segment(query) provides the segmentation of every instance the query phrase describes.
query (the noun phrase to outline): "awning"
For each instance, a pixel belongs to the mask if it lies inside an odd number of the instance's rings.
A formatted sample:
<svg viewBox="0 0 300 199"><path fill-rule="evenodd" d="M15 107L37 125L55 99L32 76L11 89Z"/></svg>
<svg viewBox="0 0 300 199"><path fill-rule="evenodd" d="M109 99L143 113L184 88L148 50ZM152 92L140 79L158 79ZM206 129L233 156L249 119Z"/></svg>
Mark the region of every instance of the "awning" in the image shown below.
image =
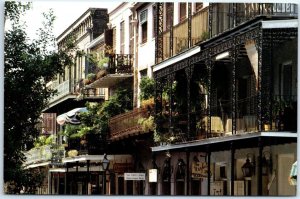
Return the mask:
<svg viewBox="0 0 300 199"><path fill-rule="evenodd" d="M78 113L85 112L87 112L88 111L86 107L79 107L81 108L76 108L72 110L62 114L57 117L57 123L60 125L62 125L66 123L75 124L80 124L80 122L78 118L77 117Z"/></svg>

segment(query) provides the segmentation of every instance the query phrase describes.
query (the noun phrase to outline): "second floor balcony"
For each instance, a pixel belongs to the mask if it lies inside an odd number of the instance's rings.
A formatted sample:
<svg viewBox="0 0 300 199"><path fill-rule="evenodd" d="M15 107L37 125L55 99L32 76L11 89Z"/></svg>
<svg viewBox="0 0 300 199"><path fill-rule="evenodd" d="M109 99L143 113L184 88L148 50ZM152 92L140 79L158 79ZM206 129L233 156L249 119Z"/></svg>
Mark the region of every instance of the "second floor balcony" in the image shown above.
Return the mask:
<svg viewBox="0 0 300 199"><path fill-rule="evenodd" d="M113 86L117 84L125 79L133 77L133 55L129 54L112 54L114 55L109 55L109 61L102 71L97 72L102 74L98 76L100 77L92 83L85 87L88 88L108 88Z"/></svg>
<svg viewBox="0 0 300 199"><path fill-rule="evenodd" d="M298 7L296 4L288 3L221 3L212 3L209 15L211 19L211 24L210 31L213 36L220 34L223 32L231 29L255 18L260 17L277 18L281 19L296 18L298 17Z"/></svg>
<svg viewBox="0 0 300 199"><path fill-rule="evenodd" d="M168 28L163 34L163 60L167 59L180 53L189 48L188 29L188 19L186 19L181 22L177 24L173 27L168 27ZM191 20L191 42L190 47L195 45L197 43L205 40L208 39L208 9L207 7L192 15ZM170 28L172 28L173 35L171 35L171 31Z"/></svg>
<svg viewBox="0 0 300 199"><path fill-rule="evenodd" d="M52 89L57 91L57 94L52 97L49 101L49 105L51 106L51 104L55 103L63 98L68 98L68 97L72 98L76 98L75 92L76 88L76 84L74 79L68 79L70 80L66 80L60 83L59 83L56 81L54 81L50 87Z"/></svg>
<svg viewBox="0 0 300 199"><path fill-rule="evenodd" d="M36 147L24 153L26 159L24 163L25 166L29 167L33 167L36 165L42 164L46 164L57 163L61 161L61 159L65 157L65 152L64 148L58 147L53 147L49 145L43 145L45 146Z"/></svg>
<svg viewBox="0 0 300 199"><path fill-rule="evenodd" d="M146 108L137 108L133 110L132 111L121 114L111 118L109 122L110 134L110 136L111 140L115 140L122 139L132 136L134 136L140 134L146 133L150 132L146 130L139 121L140 119L149 117L149 110Z"/></svg>
<svg viewBox="0 0 300 199"><path fill-rule="evenodd" d="M199 140L215 137L224 137L239 134L245 134L261 132L297 132L297 115L296 106L297 100L296 96L282 96L276 95L268 102L268 107L263 109L260 115L257 109L257 96L254 96L238 100L235 114L233 114L232 105L232 101L224 101L216 104L210 107L210 114L205 106L205 105L195 110L190 113L190 126L189 126L188 114L183 111L178 111L174 106L170 120L169 106L167 103L156 116L156 130L165 138L164 141L172 143L180 143L188 141ZM190 129L190 134L187 136L188 128ZM260 117L261 122L259 125L259 118Z"/></svg>

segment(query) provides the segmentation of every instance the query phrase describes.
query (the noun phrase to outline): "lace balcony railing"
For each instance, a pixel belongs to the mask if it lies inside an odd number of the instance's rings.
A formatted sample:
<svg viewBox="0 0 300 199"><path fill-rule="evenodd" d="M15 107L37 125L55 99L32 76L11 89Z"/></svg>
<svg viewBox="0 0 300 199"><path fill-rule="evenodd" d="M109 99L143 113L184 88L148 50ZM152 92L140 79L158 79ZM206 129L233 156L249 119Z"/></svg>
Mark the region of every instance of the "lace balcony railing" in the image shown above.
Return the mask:
<svg viewBox="0 0 300 199"><path fill-rule="evenodd" d="M212 6L212 10L210 14L212 23L212 36L217 35L225 31L233 28L243 23L255 18L259 16L267 16L269 17L274 16L287 17L285 18L292 17L298 17L298 8L297 4L285 3L239 3L235 4L229 3L215 3L210 6Z"/></svg>
<svg viewBox="0 0 300 199"><path fill-rule="evenodd" d="M157 128L156 130L163 135L174 136L181 139L177 141L188 140L193 140L204 139L212 137L229 136L234 134L238 134L258 132L258 121L257 96L253 96L238 100L236 105L237 107L235 123L235 130L233 133L232 100L224 100L212 106L211 107L211 115L208 114L207 110L200 110L191 113L190 118L191 125L190 128L190 133L189 138L186 132L188 131L188 118L187 113L181 113L174 110L172 112L172 128L170 132L170 120L168 111L163 111L163 113L158 113L156 119ZM262 110L262 132L286 131L289 132L297 132L297 100L296 96L284 96L274 95L269 102ZM210 129L208 126L210 118Z"/></svg>
<svg viewBox="0 0 300 199"><path fill-rule="evenodd" d="M112 139L136 134L136 133L143 132L143 130L142 125L138 123L139 119L142 118L148 118L149 116L149 112L147 108L138 108L128 112L124 113L111 118L109 122L110 135Z"/></svg>
<svg viewBox="0 0 300 199"><path fill-rule="evenodd" d="M133 55L129 54L117 54L110 56L109 59L108 69L107 70L108 74L116 74L133 73Z"/></svg>
<svg viewBox="0 0 300 199"><path fill-rule="evenodd" d="M106 143L106 139L100 134L88 134L81 138L71 139L68 140L67 154L65 155L68 156L69 154L68 152L72 150L76 150L78 153L78 155L87 155L85 154L92 155L97 155L102 153L105 151L103 151L105 147Z"/></svg>

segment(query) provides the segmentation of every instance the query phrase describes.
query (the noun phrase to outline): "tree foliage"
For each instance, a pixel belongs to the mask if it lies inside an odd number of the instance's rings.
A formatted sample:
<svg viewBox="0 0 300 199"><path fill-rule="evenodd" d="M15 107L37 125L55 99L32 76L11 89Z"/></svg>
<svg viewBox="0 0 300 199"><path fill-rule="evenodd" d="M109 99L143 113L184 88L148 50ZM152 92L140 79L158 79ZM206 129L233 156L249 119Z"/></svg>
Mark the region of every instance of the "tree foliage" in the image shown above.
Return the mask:
<svg viewBox="0 0 300 199"><path fill-rule="evenodd" d="M59 51L49 50L49 45L54 45L55 40L52 32L53 22L55 18L51 10L48 14L44 14L45 21L42 28L38 30L38 38L31 42L27 36L24 24L21 24L19 20L21 14L28 8L28 4L23 4L19 2L5 2L5 19L11 21L11 28L5 32L4 45L4 144L4 182L8 184L13 184L13 189L8 190L9 193L18 193L22 187L31 187L35 177L37 181L40 176L31 176L29 179L30 172L24 169L22 165L24 158L23 151L29 149L33 144L33 142L40 132L36 127L38 123L42 110L47 106L49 98L55 94L55 91L46 87L46 83L54 78L59 73L63 73L63 66L72 64L72 59L67 51Z"/></svg>
<svg viewBox="0 0 300 199"><path fill-rule="evenodd" d="M132 109L132 98L133 94L129 89L123 88L118 88L115 93L111 96L109 100L102 103L85 103L88 111L80 113L80 117L81 125L66 124L65 128L61 133L61 135L65 136L71 139L74 138L80 138L88 134L101 134L104 138L108 134L109 130L109 119L112 117L125 112Z"/></svg>
<svg viewBox="0 0 300 199"><path fill-rule="evenodd" d="M140 96L142 100L146 100L152 97L154 97L155 87L155 82L153 78L146 77L142 77L144 78L141 78L140 87L141 91Z"/></svg>

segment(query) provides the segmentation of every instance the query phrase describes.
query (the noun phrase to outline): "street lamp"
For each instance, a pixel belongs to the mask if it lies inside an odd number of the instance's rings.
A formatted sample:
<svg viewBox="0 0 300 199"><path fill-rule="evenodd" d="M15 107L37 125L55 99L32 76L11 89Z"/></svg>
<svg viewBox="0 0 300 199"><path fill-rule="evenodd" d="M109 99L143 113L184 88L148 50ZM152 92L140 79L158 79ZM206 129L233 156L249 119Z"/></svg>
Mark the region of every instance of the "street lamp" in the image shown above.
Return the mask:
<svg viewBox="0 0 300 199"><path fill-rule="evenodd" d="M246 178L248 178L254 175L255 171L255 162L256 161L252 160L254 162L250 162L249 158L249 154L247 154L247 158L245 163L244 164L241 169L242 169L243 175Z"/></svg>
<svg viewBox="0 0 300 199"><path fill-rule="evenodd" d="M102 161L102 167L104 172L103 177L103 194L106 195L106 171L108 170L110 161L107 159L107 155L105 154L104 153L104 157Z"/></svg>
<svg viewBox="0 0 300 199"><path fill-rule="evenodd" d="M247 191L246 195L251 195L251 178L255 173L255 158L253 154L252 161L253 162L250 162L249 157L250 154L247 154L247 158L246 161L241 168L242 170L245 181L247 187Z"/></svg>

